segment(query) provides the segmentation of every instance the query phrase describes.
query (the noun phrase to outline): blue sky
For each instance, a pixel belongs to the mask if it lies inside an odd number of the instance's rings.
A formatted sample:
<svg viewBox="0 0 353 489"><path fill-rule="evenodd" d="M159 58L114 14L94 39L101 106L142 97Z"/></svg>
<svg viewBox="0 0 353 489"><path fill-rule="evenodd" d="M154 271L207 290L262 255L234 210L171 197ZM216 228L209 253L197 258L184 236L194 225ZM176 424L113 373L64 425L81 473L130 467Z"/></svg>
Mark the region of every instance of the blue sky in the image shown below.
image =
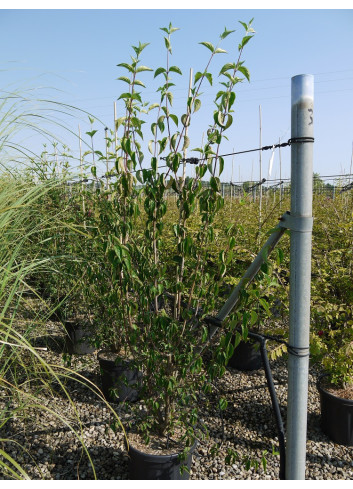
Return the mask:
<svg viewBox="0 0 353 489"><path fill-rule="evenodd" d="M3 90L35 88L31 96L71 104L97 116L94 126L98 131L95 137L97 149L103 149L104 127L113 128L113 104L127 86L116 78L125 74L116 64L129 60L132 45L140 41L151 43L143 52L142 63L154 69L165 65L165 50L162 31L158 29L170 23L181 29L172 36L172 64L181 68L183 76L175 75L174 112L179 116L184 113L190 67L196 72L204 70L209 51L198 43L205 40L216 44L225 27L237 30L224 40L222 47L228 51L229 55L219 54L211 70L214 74L214 87L205 86L201 110L196 114L190 134L192 148L200 146L202 137L212 119L214 94L218 91L217 82L219 69L226 62L233 61L243 30L238 20L247 22L254 16L253 26L256 34L244 51L245 64L251 73L251 82L238 85L233 125L228 133L229 140L222 148L223 153L246 150L259 147L259 105L262 113L262 145L269 145L290 139L290 89L292 76L305 73L313 74L315 81L314 107L315 111L314 171L324 175L349 173L351 163L353 136L353 10L285 9L223 9L217 10L193 9L75 10L25 10L24 6L14 10L0 10L0 43L3 48L0 55L1 85ZM257 179L259 175L259 153L251 153L245 156L227 157L223 177L223 181ZM154 91L158 85L151 71L140 75L146 86L142 91L146 100L151 102L159 101ZM80 123L82 134L90 129L87 116L67 117L61 114L60 121L75 133ZM52 129L58 136L66 141L74 156L78 156L78 143L76 138L60 129ZM23 144L38 153L42 150L42 138L24 133ZM290 177L290 149L284 147L281 151L282 161L282 177ZM262 154L263 176L267 177L268 163L271 155L268 150ZM279 156L276 150L271 178L279 178ZM122 115L122 104L118 102L118 115ZM148 151L145 150L145 162L148 167ZM146 142L151 137L147 126Z"/></svg>

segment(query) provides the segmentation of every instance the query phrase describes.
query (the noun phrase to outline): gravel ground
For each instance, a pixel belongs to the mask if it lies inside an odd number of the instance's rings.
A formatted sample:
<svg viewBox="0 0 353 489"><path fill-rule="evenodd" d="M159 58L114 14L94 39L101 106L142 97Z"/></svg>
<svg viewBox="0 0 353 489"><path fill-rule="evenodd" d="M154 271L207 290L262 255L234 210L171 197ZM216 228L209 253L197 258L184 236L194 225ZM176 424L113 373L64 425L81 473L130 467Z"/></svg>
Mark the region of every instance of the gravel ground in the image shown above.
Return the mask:
<svg viewBox="0 0 353 489"><path fill-rule="evenodd" d="M203 407L203 418L211 437L200 443L193 458L190 479L200 480L251 479L269 480L278 479L279 467L279 455L272 455L272 446L278 449L275 422L263 369L253 372L242 372L229 368L224 377L217 383L218 394L228 400L228 407L223 413L224 434L222 431L222 419L216 407L217 395L211 396L209 405ZM9 437L19 443L3 443L3 448L23 466L33 479L43 478L48 480L94 479L92 467L79 441L62 420L44 409L29 412L27 418L16 417L0 429L0 438ZM128 479L127 464L127 455L124 449L124 437L121 427L115 432L109 427L114 418L108 407L83 384L69 382L67 386L82 423L82 435L94 465L97 479ZM319 423L320 419L319 396L315 386L317 375L310 369L309 386L307 452L306 479L349 480L353 478L353 448L338 445L330 441L321 431ZM283 417L285 417L287 398L287 372L285 358L271 362L272 371ZM100 386L96 353L72 357L72 368ZM247 471L240 460L227 466L223 458L228 448L232 448L241 454L260 461L263 451L268 450L266 472L261 465ZM42 400L48 409L60 412L77 427L74 408L63 395L58 392ZM52 323L54 337L50 338L48 351L42 354L48 362L59 364L63 362L60 352L64 334ZM125 411L117 404L112 404L123 425L131 419L131 414ZM211 447L220 444L219 453L213 456ZM4 398L0 397L0 408L4 407Z"/></svg>

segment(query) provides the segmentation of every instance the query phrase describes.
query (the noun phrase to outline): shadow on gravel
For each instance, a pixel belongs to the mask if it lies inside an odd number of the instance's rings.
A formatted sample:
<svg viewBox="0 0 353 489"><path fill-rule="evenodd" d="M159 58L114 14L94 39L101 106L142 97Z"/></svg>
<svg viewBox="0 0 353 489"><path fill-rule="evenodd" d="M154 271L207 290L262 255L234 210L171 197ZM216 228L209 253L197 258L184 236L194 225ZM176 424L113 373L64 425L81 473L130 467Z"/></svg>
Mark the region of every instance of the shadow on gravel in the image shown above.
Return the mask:
<svg viewBox="0 0 353 489"><path fill-rule="evenodd" d="M58 354L62 354L65 349L65 334L61 335L50 335L42 336L31 339L31 344L33 347L48 348L52 352Z"/></svg>
<svg viewBox="0 0 353 489"><path fill-rule="evenodd" d="M321 418L320 414L316 413L308 413L307 432L307 439L316 442L324 441L322 442L328 442L329 438L322 432L320 424L321 422Z"/></svg>
<svg viewBox="0 0 353 489"><path fill-rule="evenodd" d="M48 435L48 434L52 435L62 433L67 433L71 431L71 429L67 426L53 426L55 427L50 427L47 429L38 430L34 431L31 432L31 436L36 437L38 437L42 435ZM93 426L107 426L108 422L106 421L91 421L85 422L84 419L81 419L81 423L83 428L85 428ZM79 433L80 429L79 426L74 426L74 427Z"/></svg>
<svg viewBox="0 0 353 489"><path fill-rule="evenodd" d="M315 467L320 470L324 470L324 474L332 474L332 477L337 480L348 480L346 472L352 470L352 463L351 458L349 454L347 454L347 459L345 460L341 457L331 457L330 455L326 455L318 454L307 452L306 459L307 467L310 467L311 470L315 470ZM327 476L324 478L328 478Z"/></svg>
<svg viewBox="0 0 353 489"><path fill-rule="evenodd" d="M65 379L63 384L72 401L75 402L83 402L86 404L96 405L102 402L96 395L104 396L98 389L101 389L100 375L89 370L81 370L76 372L78 374L92 383L85 382L85 380L79 377L71 379ZM54 381L52 384L55 394L63 398L67 398L67 396L58 382Z"/></svg>
<svg viewBox="0 0 353 489"><path fill-rule="evenodd" d="M52 454L51 464L55 464L50 471L51 479L58 480L94 480L94 475L91 464L85 451L81 448L72 451L71 445L65 443L55 450ZM118 448L108 447L98 445L87 449L93 463L97 480L107 480L128 479L128 460L126 452Z"/></svg>

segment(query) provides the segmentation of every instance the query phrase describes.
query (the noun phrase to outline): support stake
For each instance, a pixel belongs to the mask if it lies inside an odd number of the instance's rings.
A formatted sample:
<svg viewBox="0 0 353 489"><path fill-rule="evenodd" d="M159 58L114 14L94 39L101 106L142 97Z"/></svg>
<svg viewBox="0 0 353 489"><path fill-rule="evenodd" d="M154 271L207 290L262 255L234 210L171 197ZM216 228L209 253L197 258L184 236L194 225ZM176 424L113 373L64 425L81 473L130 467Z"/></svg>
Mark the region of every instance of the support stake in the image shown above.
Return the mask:
<svg viewBox="0 0 353 489"><path fill-rule="evenodd" d="M312 75L297 75L292 78L291 107L291 137L294 141L291 145L291 209L290 218L291 222L290 255L290 283L289 344L291 348L288 361L288 392L286 480L305 480L307 418L309 351L310 297L311 271L312 205L312 194L313 170L312 166L313 152L313 103L314 79Z"/></svg>

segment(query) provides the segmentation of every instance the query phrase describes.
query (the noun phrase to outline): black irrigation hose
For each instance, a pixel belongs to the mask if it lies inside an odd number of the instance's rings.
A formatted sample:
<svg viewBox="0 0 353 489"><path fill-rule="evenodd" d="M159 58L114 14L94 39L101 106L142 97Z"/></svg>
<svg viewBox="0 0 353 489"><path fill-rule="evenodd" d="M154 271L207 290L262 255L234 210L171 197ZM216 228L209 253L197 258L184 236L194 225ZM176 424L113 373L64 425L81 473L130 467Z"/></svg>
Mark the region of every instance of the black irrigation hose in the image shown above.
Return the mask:
<svg viewBox="0 0 353 489"><path fill-rule="evenodd" d="M285 472L286 456L285 439L284 428L278 400L274 384L271 370L267 354L266 345L266 340L270 339L286 345L289 353L300 356L303 355L292 347L289 346L282 338L273 336L256 334L258 333L248 332L248 337L253 339L258 342L259 342L262 361L264 367L267 384L269 391L274 412L278 434L280 458L280 463L279 476L280 480L285 480ZM207 324L211 324L222 328L222 321L216 317L208 316L204 320Z"/></svg>
<svg viewBox="0 0 353 489"><path fill-rule="evenodd" d="M263 336L253 333L249 332L248 335L251 338L259 342L262 361L264 367L267 384L270 394L272 405L274 411L278 434L279 445L280 459L280 463L279 476L280 480L285 480L285 472L286 456L285 439L284 428L278 400L276 393L271 370L268 358L266 347L266 340Z"/></svg>

